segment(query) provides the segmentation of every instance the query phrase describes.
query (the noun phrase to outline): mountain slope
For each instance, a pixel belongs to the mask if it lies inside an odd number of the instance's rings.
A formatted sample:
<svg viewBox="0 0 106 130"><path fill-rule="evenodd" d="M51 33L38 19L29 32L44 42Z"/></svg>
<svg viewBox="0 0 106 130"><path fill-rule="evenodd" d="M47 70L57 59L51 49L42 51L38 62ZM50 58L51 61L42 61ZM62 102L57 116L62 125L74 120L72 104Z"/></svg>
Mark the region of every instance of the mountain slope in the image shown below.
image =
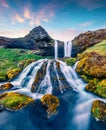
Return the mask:
<svg viewBox="0 0 106 130"><path fill-rule="evenodd" d="M30 31L29 34L22 38L12 38L0 37L0 47L5 48L21 48L31 50L36 50L35 52L36 54L45 55L45 56L48 55L52 56L53 54L53 41L54 41L48 34L41 26L39 26L35 28Z"/></svg>

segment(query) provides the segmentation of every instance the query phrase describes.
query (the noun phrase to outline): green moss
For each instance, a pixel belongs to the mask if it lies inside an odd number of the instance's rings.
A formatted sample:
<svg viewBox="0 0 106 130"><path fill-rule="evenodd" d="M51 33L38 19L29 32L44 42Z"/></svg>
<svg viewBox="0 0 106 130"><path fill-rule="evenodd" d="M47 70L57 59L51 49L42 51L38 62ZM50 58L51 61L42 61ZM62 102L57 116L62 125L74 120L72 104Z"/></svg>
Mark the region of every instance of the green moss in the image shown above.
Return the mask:
<svg viewBox="0 0 106 130"><path fill-rule="evenodd" d="M34 100L31 98L23 94L21 94L14 92L7 92L9 93L4 93L0 95L0 105L4 106L5 108L13 110L17 110L24 107L30 103L32 103Z"/></svg>
<svg viewBox="0 0 106 130"><path fill-rule="evenodd" d="M81 77L85 82L89 82L89 80L87 76L85 75L81 75Z"/></svg>
<svg viewBox="0 0 106 130"><path fill-rule="evenodd" d="M73 66L77 60L76 58L67 58L63 60L65 61L64 62L68 63L66 64L72 66Z"/></svg>
<svg viewBox="0 0 106 130"><path fill-rule="evenodd" d="M91 112L92 112L93 117L97 119L102 121L106 121L106 104L102 101L98 100L94 100L96 101L93 101Z"/></svg>
<svg viewBox="0 0 106 130"><path fill-rule="evenodd" d="M92 79L86 87L86 90L90 92L92 92L104 98L106 98L106 79L104 79L100 81L98 79L94 79L93 81Z"/></svg>
<svg viewBox="0 0 106 130"><path fill-rule="evenodd" d="M82 75L85 75L96 78L105 78L106 76L106 70L105 72L106 68L106 57L104 56L102 56L95 52L91 52L89 53L85 53L81 55L83 55L79 62L78 63L77 68L76 66L76 71Z"/></svg>
<svg viewBox="0 0 106 130"><path fill-rule="evenodd" d="M97 87L96 92L97 92L99 96L106 98L106 79L104 80L103 80L97 84Z"/></svg>

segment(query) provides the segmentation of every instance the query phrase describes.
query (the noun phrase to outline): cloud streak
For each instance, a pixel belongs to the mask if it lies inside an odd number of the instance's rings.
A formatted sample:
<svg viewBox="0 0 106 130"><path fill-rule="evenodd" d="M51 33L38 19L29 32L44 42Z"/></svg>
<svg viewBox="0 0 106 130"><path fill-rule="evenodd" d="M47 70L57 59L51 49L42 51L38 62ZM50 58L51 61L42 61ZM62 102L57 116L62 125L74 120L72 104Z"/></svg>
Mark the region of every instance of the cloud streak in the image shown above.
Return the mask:
<svg viewBox="0 0 106 130"><path fill-rule="evenodd" d="M16 21L16 22L23 23L25 22L25 18L24 18L21 16L15 11L14 12L13 23Z"/></svg>
<svg viewBox="0 0 106 130"><path fill-rule="evenodd" d="M5 8L9 8L9 7L8 3L4 0L0 0L0 4Z"/></svg>
<svg viewBox="0 0 106 130"><path fill-rule="evenodd" d="M26 7L24 9L24 16L26 19L30 19L31 18L31 14L29 9L30 8Z"/></svg>
<svg viewBox="0 0 106 130"><path fill-rule="evenodd" d="M31 19L30 24L31 26L36 25L41 25L43 21L44 22L49 22L49 21L54 15L54 10L55 6L51 4L46 4L48 5L44 6L41 8L34 14L33 15Z"/></svg>
<svg viewBox="0 0 106 130"><path fill-rule="evenodd" d="M84 27L82 28L90 26L95 22L91 21L86 22L82 23L81 22L80 27Z"/></svg>

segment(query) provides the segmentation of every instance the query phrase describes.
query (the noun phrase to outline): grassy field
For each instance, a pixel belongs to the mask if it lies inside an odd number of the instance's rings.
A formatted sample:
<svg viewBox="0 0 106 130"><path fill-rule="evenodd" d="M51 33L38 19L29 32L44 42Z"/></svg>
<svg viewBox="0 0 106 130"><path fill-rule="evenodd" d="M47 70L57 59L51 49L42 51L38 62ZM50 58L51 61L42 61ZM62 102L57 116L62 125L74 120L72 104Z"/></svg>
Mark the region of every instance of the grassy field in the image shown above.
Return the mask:
<svg viewBox="0 0 106 130"><path fill-rule="evenodd" d="M99 54L104 56L105 54L106 56L106 40L103 41L93 46L88 48L85 52L93 52L91 51L95 52L99 53Z"/></svg>
<svg viewBox="0 0 106 130"><path fill-rule="evenodd" d="M9 70L18 68L19 63L24 60L30 59L34 59L36 60L44 58L44 57L33 54L33 51L29 50L21 49L10 49L0 48L0 81L6 80L7 78L7 71Z"/></svg>

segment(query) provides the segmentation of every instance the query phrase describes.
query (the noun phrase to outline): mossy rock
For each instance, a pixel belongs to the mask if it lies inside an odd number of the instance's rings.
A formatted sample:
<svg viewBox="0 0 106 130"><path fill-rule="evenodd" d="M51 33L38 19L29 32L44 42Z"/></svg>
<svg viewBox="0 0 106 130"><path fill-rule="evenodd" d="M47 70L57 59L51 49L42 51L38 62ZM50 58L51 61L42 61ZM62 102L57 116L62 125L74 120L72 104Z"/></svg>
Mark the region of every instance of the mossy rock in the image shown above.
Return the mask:
<svg viewBox="0 0 106 130"><path fill-rule="evenodd" d="M47 107L47 112L49 117L55 114L56 112L56 110L60 103L58 98L52 95L48 94L47 94L43 96L41 100L42 104L46 107Z"/></svg>
<svg viewBox="0 0 106 130"><path fill-rule="evenodd" d="M104 79L100 81L99 81L95 79L96 80L91 80L89 84L86 86L86 90L90 92L92 92L104 98L106 98L106 79Z"/></svg>
<svg viewBox="0 0 106 130"><path fill-rule="evenodd" d="M102 98L106 98L106 79L103 80L97 84L97 89L96 90L99 96L104 97Z"/></svg>
<svg viewBox="0 0 106 130"><path fill-rule="evenodd" d="M97 87L92 84L92 83L88 83L90 84L86 85L86 89L85 87L86 91L91 92L95 92L96 88Z"/></svg>
<svg viewBox="0 0 106 130"><path fill-rule="evenodd" d="M89 78L85 75L81 75L80 77L86 82L89 82Z"/></svg>
<svg viewBox="0 0 106 130"><path fill-rule="evenodd" d="M15 69L14 69L7 71L7 75L9 79L13 79L14 78L21 72L21 68L17 68Z"/></svg>
<svg viewBox="0 0 106 130"><path fill-rule="evenodd" d="M33 62L37 61L34 59L26 59L22 61L18 64L19 68L23 69L27 66Z"/></svg>
<svg viewBox="0 0 106 130"><path fill-rule="evenodd" d="M34 102L35 101L31 98L23 94L20 94L16 92L7 92L9 93L4 93L0 95L0 105L4 108L11 110L18 110L28 105L29 104Z"/></svg>
<svg viewBox="0 0 106 130"><path fill-rule="evenodd" d="M90 52L88 53L81 54L83 55L79 57L81 57L81 58L79 62L78 63L77 68L76 66L76 71L82 75L85 75L96 78L106 78L106 57L104 56L102 56L95 52Z"/></svg>
<svg viewBox="0 0 106 130"><path fill-rule="evenodd" d="M9 82L0 86L0 90L7 90L13 87L15 87Z"/></svg>
<svg viewBox="0 0 106 130"><path fill-rule="evenodd" d="M76 58L67 58L63 59L64 63L65 61L67 65L73 66L77 60Z"/></svg>
<svg viewBox="0 0 106 130"><path fill-rule="evenodd" d="M94 102L93 100L92 107L91 111L94 118L101 121L106 121L106 103L104 103L104 102L99 100L95 100Z"/></svg>

